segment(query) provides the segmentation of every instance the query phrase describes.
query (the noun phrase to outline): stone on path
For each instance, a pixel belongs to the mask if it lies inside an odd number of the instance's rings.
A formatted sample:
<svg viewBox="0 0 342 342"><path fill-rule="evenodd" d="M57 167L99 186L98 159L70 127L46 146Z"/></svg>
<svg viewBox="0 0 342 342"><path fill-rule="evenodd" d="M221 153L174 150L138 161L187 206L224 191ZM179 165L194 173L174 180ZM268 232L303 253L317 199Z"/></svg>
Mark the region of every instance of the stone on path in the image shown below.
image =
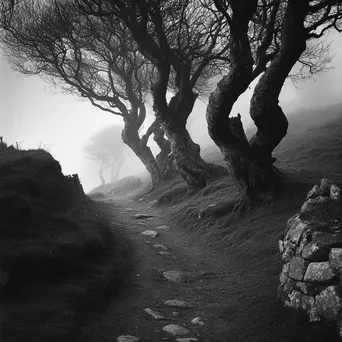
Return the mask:
<svg viewBox="0 0 342 342"><path fill-rule="evenodd" d="M167 250L167 247L163 246L165 245L159 244L155 244L153 247L158 249Z"/></svg>
<svg viewBox="0 0 342 342"><path fill-rule="evenodd" d="M174 299L170 300L168 300L164 302L164 304L169 306L183 308L192 308L193 306L189 303L185 301Z"/></svg>
<svg viewBox="0 0 342 342"><path fill-rule="evenodd" d="M191 324L196 325L204 325L204 323L201 319L201 317L197 317L191 320Z"/></svg>
<svg viewBox="0 0 342 342"><path fill-rule="evenodd" d="M192 272L182 271L170 270L172 271L167 271L163 273L164 277L168 280L172 282L176 282L176 283L192 281L197 279L204 278L212 278L215 276L214 273L204 271L196 272Z"/></svg>
<svg viewBox="0 0 342 342"><path fill-rule="evenodd" d="M170 228L171 227L166 225L163 225L156 227L156 229L161 230L169 230Z"/></svg>
<svg viewBox="0 0 342 342"><path fill-rule="evenodd" d="M130 335L122 335L117 338L117 342L140 342L141 340L140 338Z"/></svg>
<svg viewBox="0 0 342 342"><path fill-rule="evenodd" d="M145 308L144 311L155 319L158 320L163 320L166 318L158 312L148 308Z"/></svg>
<svg viewBox="0 0 342 342"><path fill-rule="evenodd" d="M143 214L136 214L135 217L137 219L144 219L153 218L153 215Z"/></svg>
<svg viewBox="0 0 342 342"><path fill-rule="evenodd" d="M176 342L196 342L199 340L196 338L178 338L177 337Z"/></svg>
<svg viewBox="0 0 342 342"><path fill-rule="evenodd" d="M162 328L162 330L174 336L180 336L189 334L189 330L188 330L184 327L178 325L172 324L171 324Z"/></svg>
<svg viewBox="0 0 342 342"><path fill-rule="evenodd" d="M153 244L156 242L148 240L147 240L143 241L147 244Z"/></svg>
<svg viewBox="0 0 342 342"><path fill-rule="evenodd" d="M159 254L162 255L170 255L170 252L164 251L160 251Z"/></svg>
<svg viewBox="0 0 342 342"><path fill-rule="evenodd" d="M126 208L126 211L132 212L135 211L131 208Z"/></svg>
<svg viewBox="0 0 342 342"><path fill-rule="evenodd" d="M155 238L158 234L156 231L152 230L147 230L145 231L144 231L140 234L147 236L151 236L149 237Z"/></svg>
<svg viewBox="0 0 342 342"><path fill-rule="evenodd" d="M174 282L183 282L186 277L186 273L181 271L177 271L171 270L172 271L167 271L163 273L164 277L168 280Z"/></svg>

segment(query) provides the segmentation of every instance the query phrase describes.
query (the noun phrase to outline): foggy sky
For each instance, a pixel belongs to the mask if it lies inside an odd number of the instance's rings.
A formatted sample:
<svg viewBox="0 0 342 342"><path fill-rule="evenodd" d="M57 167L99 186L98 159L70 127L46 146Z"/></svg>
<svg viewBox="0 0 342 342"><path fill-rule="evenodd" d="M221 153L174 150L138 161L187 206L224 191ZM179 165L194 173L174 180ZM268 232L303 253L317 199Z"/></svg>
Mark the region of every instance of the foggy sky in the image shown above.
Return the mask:
<svg viewBox="0 0 342 342"><path fill-rule="evenodd" d="M11 144L16 142L20 143L22 148L32 148L45 147L61 163L64 174L78 173L86 192L99 184L96 165L84 158L83 148L88 143L91 136L104 127L115 124L123 125L122 118L100 110L92 106L88 100L81 100L76 96L61 94L50 85L37 76L24 76L12 70L4 56L0 60L0 136L3 136L5 141ZM330 36L334 41L332 46L335 56L332 63L333 69L316 78L316 82L312 81L301 82L294 87L290 80L286 82L281 95L280 102L285 112L303 108L311 108L342 102L342 36L335 33ZM196 104L192 115L196 116L196 120L190 129L194 140L202 145L211 143L207 130L205 118L206 104L199 99ZM248 115L249 101L252 92L253 86L239 100L232 112L232 116L241 113L245 128L253 124ZM121 175L144 171L144 167L138 159L131 158L123 169ZM148 123L152 122L153 118L151 107L148 107ZM144 131L149 126L144 123Z"/></svg>

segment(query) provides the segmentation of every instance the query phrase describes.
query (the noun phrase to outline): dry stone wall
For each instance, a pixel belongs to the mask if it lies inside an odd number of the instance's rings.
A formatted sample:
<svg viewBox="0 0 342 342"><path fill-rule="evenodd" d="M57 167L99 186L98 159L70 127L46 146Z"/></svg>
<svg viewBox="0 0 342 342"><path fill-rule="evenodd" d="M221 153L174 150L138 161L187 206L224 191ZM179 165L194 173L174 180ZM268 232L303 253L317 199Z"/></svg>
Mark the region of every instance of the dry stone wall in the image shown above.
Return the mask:
<svg viewBox="0 0 342 342"><path fill-rule="evenodd" d="M328 179L322 179L320 185L315 185L308 193L300 212L288 220L283 239L279 241L279 248L283 262L278 289L278 297L286 307L305 311L312 322L323 320L336 325L342 338L342 209L340 188L333 184Z"/></svg>

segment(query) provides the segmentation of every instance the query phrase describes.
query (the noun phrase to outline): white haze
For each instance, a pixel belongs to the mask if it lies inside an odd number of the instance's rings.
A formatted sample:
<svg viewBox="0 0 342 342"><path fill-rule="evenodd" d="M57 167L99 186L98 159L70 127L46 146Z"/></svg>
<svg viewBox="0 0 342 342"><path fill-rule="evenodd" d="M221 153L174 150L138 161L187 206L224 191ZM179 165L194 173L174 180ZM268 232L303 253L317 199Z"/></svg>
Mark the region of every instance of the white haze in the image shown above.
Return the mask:
<svg viewBox="0 0 342 342"><path fill-rule="evenodd" d="M122 125L122 118L101 111L93 106L86 100L81 100L76 96L55 93L59 91L46 83L37 76L26 77L12 70L4 57L0 61L0 136L3 136L5 141L11 144L18 142L22 149L43 147L50 151L55 158L61 163L64 174L78 173L87 192L100 183L97 174L97 165L84 157L83 147L88 143L91 136L106 126L115 124ZM332 65L333 69L317 77L315 81L300 82L295 88L290 80L285 83L280 99L280 103L286 113L302 108L315 108L337 103L341 101L342 87L342 43L340 34L335 33L330 36L333 41L332 48L335 55ZM196 119L189 129L194 140L204 146L212 143L208 135L205 118L206 100L197 100L192 115ZM245 128L251 127L252 122L248 115L249 102L253 89L253 84L248 91L241 97L234 107L232 115L241 113ZM144 171L144 165L131 153L121 171L121 176L139 173ZM144 124L143 133L153 120L153 113L149 105L147 122ZM151 138L151 147L154 152L159 153L155 144Z"/></svg>

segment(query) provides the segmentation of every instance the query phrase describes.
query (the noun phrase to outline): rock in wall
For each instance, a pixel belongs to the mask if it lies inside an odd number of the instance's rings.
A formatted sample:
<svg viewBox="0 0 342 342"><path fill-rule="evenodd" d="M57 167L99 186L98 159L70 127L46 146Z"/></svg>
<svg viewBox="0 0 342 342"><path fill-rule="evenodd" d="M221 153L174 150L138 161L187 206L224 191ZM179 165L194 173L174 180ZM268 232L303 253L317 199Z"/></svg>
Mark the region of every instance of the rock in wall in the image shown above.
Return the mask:
<svg viewBox="0 0 342 342"><path fill-rule="evenodd" d="M278 298L283 302L284 306L306 312L310 321L324 320L337 326L342 338L342 209L340 188L326 179L322 179L320 185L315 185L308 193L300 212L288 220L283 239L279 241L279 248L283 262L278 289Z"/></svg>

